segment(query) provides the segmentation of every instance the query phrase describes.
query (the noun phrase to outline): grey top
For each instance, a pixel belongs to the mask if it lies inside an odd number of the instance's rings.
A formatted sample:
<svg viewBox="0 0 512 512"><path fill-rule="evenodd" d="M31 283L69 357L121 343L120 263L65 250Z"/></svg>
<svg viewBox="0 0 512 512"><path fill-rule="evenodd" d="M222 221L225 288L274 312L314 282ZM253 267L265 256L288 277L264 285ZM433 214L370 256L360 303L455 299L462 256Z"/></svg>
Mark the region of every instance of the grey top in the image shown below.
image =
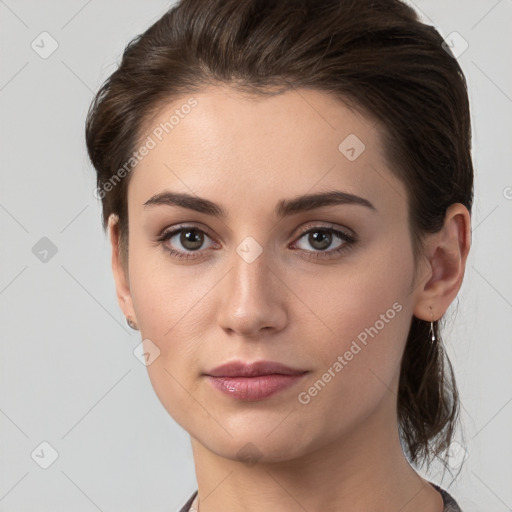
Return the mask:
<svg viewBox="0 0 512 512"><path fill-rule="evenodd" d="M443 500L444 506L443 512L462 512L459 506L455 500L448 492L437 485L431 482L429 482L435 489L439 491L441 495ZM180 510L179 512L190 512L192 504L197 495L197 489L185 504Z"/></svg>

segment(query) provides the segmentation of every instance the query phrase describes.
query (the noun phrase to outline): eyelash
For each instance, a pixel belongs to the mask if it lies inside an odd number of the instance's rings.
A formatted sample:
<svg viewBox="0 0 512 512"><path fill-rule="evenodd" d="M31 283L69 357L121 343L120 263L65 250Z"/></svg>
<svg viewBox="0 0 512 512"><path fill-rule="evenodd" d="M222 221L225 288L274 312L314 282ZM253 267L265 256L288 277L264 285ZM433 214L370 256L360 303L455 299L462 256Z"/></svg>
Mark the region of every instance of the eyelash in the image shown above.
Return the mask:
<svg viewBox="0 0 512 512"><path fill-rule="evenodd" d="M357 241L355 237L333 227L315 226L317 227L307 228L299 234L297 241L309 233L319 231L331 233L340 238L344 243L336 249L329 251L310 251L298 250L312 254L315 256L308 255L307 258L312 259L330 259L350 249ZM163 245L167 241L175 235L188 230L202 233L212 238L207 231L194 226L179 225L169 231L165 231L157 238L157 242ZM164 247L171 256L181 260L195 259L199 256L194 255L201 251L182 252L168 247Z"/></svg>

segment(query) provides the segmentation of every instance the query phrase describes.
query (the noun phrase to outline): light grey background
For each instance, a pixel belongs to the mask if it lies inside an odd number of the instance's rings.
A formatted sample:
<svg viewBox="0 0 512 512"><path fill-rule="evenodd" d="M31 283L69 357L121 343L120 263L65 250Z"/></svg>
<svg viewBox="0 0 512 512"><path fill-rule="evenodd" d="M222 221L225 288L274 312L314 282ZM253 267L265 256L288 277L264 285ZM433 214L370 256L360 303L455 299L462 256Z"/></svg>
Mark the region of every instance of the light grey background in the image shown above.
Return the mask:
<svg viewBox="0 0 512 512"><path fill-rule="evenodd" d="M129 329L117 304L110 267L110 245L100 226L100 203L93 195L94 173L86 157L83 120L94 93L115 68L128 41L158 19L171 4L166 1L76 0L70 1L0 0L0 144L0 227L0 333L0 511L176 511L197 487L188 435L173 421L155 396L145 368L132 353L140 341L139 333ZM512 0L416 0L413 6L460 50L464 39L470 46L458 57L469 83L473 125L476 203L473 214L473 244L463 287L451 310L454 325L445 334L447 349L455 369L463 407L464 432L457 435L468 452L453 450L453 467L466 455L461 473L449 488L464 511L501 512L512 510L512 377L512 288L510 256L512 249L512 116L511 36ZM426 476L447 488L452 480L448 474L442 482L439 466ZM44 59L32 47L33 40L39 52L48 51L53 43L45 31L59 44L55 52ZM40 443L49 442L59 456L47 470L39 466L51 461L51 449ZM43 237L50 239L58 252L45 254Z"/></svg>

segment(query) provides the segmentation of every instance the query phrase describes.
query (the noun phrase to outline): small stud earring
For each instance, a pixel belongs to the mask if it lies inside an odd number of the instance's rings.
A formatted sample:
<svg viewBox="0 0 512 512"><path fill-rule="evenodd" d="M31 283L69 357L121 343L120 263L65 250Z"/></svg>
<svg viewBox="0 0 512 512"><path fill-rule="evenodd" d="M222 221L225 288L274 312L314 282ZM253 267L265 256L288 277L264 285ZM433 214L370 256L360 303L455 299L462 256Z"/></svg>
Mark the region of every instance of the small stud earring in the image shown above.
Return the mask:
<svg viewBox="0 0 512 512"><path fill-rule="evenodd" d="M128 326L134 330L138 330L137 326L135 322L129 317L126 318Z"/></svg>

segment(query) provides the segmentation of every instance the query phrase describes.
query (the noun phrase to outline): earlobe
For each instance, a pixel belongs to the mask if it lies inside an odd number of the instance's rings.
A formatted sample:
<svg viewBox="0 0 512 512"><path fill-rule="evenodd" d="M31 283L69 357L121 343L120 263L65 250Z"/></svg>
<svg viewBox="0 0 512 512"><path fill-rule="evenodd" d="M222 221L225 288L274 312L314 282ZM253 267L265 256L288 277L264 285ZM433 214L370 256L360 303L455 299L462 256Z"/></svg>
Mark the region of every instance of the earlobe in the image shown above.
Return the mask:
<svg viewBox="0 0 512 512"><path fill-rule="evenodd" d="M429 255L428 262L431 272L431 277L418 291L414 314L418 318L430 322L441 318L458 293L462 284L467 258L471 243L470 215L466 207L459 203L454 203L447 210L443 227L441 231L429 237L426 247Z"/></svg>
<svg viewBox="0 0 512 512"><path fill-rule="evenodd" d="M111 242L112 252L112 256L111 260L113 276L114 278L118 303L125 317L132 319L136 319L132 301L130 288L127 273L128 269L124 267L120 253L120 247L119 230L118 226L119 218L116 214L111 214L108 221L108 225L109 237Z"/></svg>

